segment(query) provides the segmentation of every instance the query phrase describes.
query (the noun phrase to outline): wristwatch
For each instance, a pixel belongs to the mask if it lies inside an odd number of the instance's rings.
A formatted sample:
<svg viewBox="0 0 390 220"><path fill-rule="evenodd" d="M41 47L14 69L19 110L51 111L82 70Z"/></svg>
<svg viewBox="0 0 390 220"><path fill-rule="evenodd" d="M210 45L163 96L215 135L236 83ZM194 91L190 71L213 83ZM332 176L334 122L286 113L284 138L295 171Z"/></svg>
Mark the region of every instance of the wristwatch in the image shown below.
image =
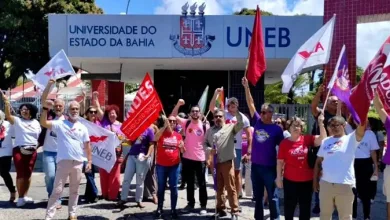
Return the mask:
<svg viewBox="0 0 390 220"><path fill-rule="evenodd" d="M46 111L50 110L46 107L41 108Z"/></svg>

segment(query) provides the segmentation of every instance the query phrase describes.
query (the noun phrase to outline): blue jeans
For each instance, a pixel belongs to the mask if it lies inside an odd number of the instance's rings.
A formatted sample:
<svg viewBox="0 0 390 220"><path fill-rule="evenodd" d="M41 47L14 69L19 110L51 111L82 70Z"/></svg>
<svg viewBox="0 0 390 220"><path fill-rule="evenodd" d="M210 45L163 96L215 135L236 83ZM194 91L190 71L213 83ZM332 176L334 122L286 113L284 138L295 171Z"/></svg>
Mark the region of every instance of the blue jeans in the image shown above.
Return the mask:
<svg viewBox="0 0 390 220"><path fill-rule="evenodd" d="M279 205L278 192L275 185L276 173L276 166L265 166L252 163L251 170L251 176L254 194L255 199L256 197L255 206L255 216L254 214L255 219L263 219L264 217L263 196L264 198L264 187L266 188L268 196L268 201L270 209L270 219L273 220L279 219L280 212Z"/></svg>
<svg viewBox="0 0 390 220"><path fill-rule="evenodd" d="M83 168L84 173L87 181L86 186L85 192L84 196L86 201L90 202L94 202L95 200L98 196L98 190L95 181L95 173L94 166L93 164L90 172L85 172L85 167L87 163L88 162L84 161Z"/></svg>
<svg viewBox="0 0 390 220"><path fill-rule="evenodd" d="M177 201L178 197L178 188L177 188L179 173L180 173L179 164L172 166L164 166L156 165L157 178L158 182L158 190L157 194L158 198L158 209L162 209L163 207L164 198L165 192L165 188L168 177L169 179L169 184L171 195L171 210L176 210Z"/></svg>
<svg viewBox="0 0 390 220"><path fill-rule="evenodd" d="M51 194L52 194L54 182L56 174L57 165L56 161L57 157L57 152L43 151L43 157L42 161L43 165L43 170L45 174L45 181L46 189L48 194L48 198L50 198ZM58 203L61 204L61 199L59 199Z"/></svg>

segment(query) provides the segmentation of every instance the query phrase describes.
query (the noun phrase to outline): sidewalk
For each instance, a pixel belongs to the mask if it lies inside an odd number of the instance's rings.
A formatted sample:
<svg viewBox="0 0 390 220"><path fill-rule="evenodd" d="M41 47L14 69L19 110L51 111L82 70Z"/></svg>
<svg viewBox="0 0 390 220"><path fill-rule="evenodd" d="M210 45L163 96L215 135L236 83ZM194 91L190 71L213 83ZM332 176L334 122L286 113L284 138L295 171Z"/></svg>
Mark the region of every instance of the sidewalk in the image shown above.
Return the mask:
<svg viewBox="0 0 390 220"><path fill-rule="evenodd" d="M35 204L27 205L23 208L19 208L6 202L9 198L9 194L1 177L0 180L0 220L20 220L43 219L45 214L47 195L44 180L44 174L41 172L34 172L32 179L32 185L30 189L29 195L35 200ZM115 208L114 203L102 200L94 204L80 204L79 208L77 212L79 219L102 220L126 219L137 220L146 220L153 219L153 213L157 206L149 202L145 202L146 208L142 209L136 208L133 199L130 199L131 202L127 204L128 208L121 210ZM371 214L371 219L382 220L386 220L386 200L382 193L382 177L378 184L378 191L375 203L372 206ZM187 215L181 215L181 219L192 220L213 219L211 216L214 211L215 201L213 186L211 176L209 176L208 193L209 200L207 205L209 213L209 216L200 216L196 213ZM245 220L254 219L254 204L248 197L240 200L242 208L239 218ZM56 213L56 219L67 219L67 205L68 188L65 188L63 194L65 198L63 208ZM178 209L183 209L186 205L186 190L179 191ZM168 215L170 204L170 195L169 190L166 190L164 208ZM83 196L85 189L85 178L83 177L79 192ZM282 215L280 219L284 219L283 214L283 193L279 192L281 196L280 203ZM134 186L133 184L129 197L134 198ZM362 208L359 204L359 219L362 219ZM99 177L97 173L95 180L100 190ZM269 218L269 210L266 208L265 215ZM313 216L311 219L319 220L318 216ZM14 180L16 175L13 171L12 176ZM197 202L198 194L196 193L195 197ZM196 208L200 208L198 203Z"/></svg>

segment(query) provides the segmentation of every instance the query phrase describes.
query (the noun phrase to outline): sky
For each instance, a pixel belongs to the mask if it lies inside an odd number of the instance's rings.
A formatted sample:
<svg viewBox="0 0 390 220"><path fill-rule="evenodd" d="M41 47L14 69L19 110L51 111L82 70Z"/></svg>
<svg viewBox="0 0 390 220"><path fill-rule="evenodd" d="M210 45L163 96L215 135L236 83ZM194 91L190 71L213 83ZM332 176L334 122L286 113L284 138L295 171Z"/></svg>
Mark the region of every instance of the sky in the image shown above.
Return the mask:
<svg viewBox="0 0 390 220"><path fill-rule="evenodd" d="M205 1L206 5L205 13L208 15L228 15L240 10L242 8L255 8L257 3L262 10L271 12L276 15L293 15L298 14L319 15L323 15L324 4L324 0L130 0L128 14L145 14L149 15L156 14L181 14L181 6L187 2L190 4L197 2L201 4ZM361 24L357 25L357 65L365 69L368 64L390 33L390 21L388 22L381 22ZM125 13L129 0L96 0L97 5L104 9L105 14L118 14Z"/></svg>

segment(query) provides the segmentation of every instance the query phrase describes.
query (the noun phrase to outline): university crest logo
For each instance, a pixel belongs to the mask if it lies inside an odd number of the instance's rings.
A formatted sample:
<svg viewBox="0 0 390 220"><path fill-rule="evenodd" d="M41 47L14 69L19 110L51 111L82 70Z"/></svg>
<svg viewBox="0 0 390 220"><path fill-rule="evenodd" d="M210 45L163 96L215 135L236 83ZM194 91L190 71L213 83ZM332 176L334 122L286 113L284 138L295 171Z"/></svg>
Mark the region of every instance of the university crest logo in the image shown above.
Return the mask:
<svg viewBox="0 0 390 220"><path fill-rule="evenodd" d="M180 34L178 35L176 34L170 35L170 39L173 43L174 48L184 55L189 56L198 56L203 54L210 50L212 46L211 42L215 41L215 36L207 35L205 33L205 23L204 10L206 6L205 3L199 6L199 14L200 15L196 16L197 3L194 3L190 8L190 16L187 16L187 11L189 6L188 1L182 8L182 15L180 18Z"/></svg>

